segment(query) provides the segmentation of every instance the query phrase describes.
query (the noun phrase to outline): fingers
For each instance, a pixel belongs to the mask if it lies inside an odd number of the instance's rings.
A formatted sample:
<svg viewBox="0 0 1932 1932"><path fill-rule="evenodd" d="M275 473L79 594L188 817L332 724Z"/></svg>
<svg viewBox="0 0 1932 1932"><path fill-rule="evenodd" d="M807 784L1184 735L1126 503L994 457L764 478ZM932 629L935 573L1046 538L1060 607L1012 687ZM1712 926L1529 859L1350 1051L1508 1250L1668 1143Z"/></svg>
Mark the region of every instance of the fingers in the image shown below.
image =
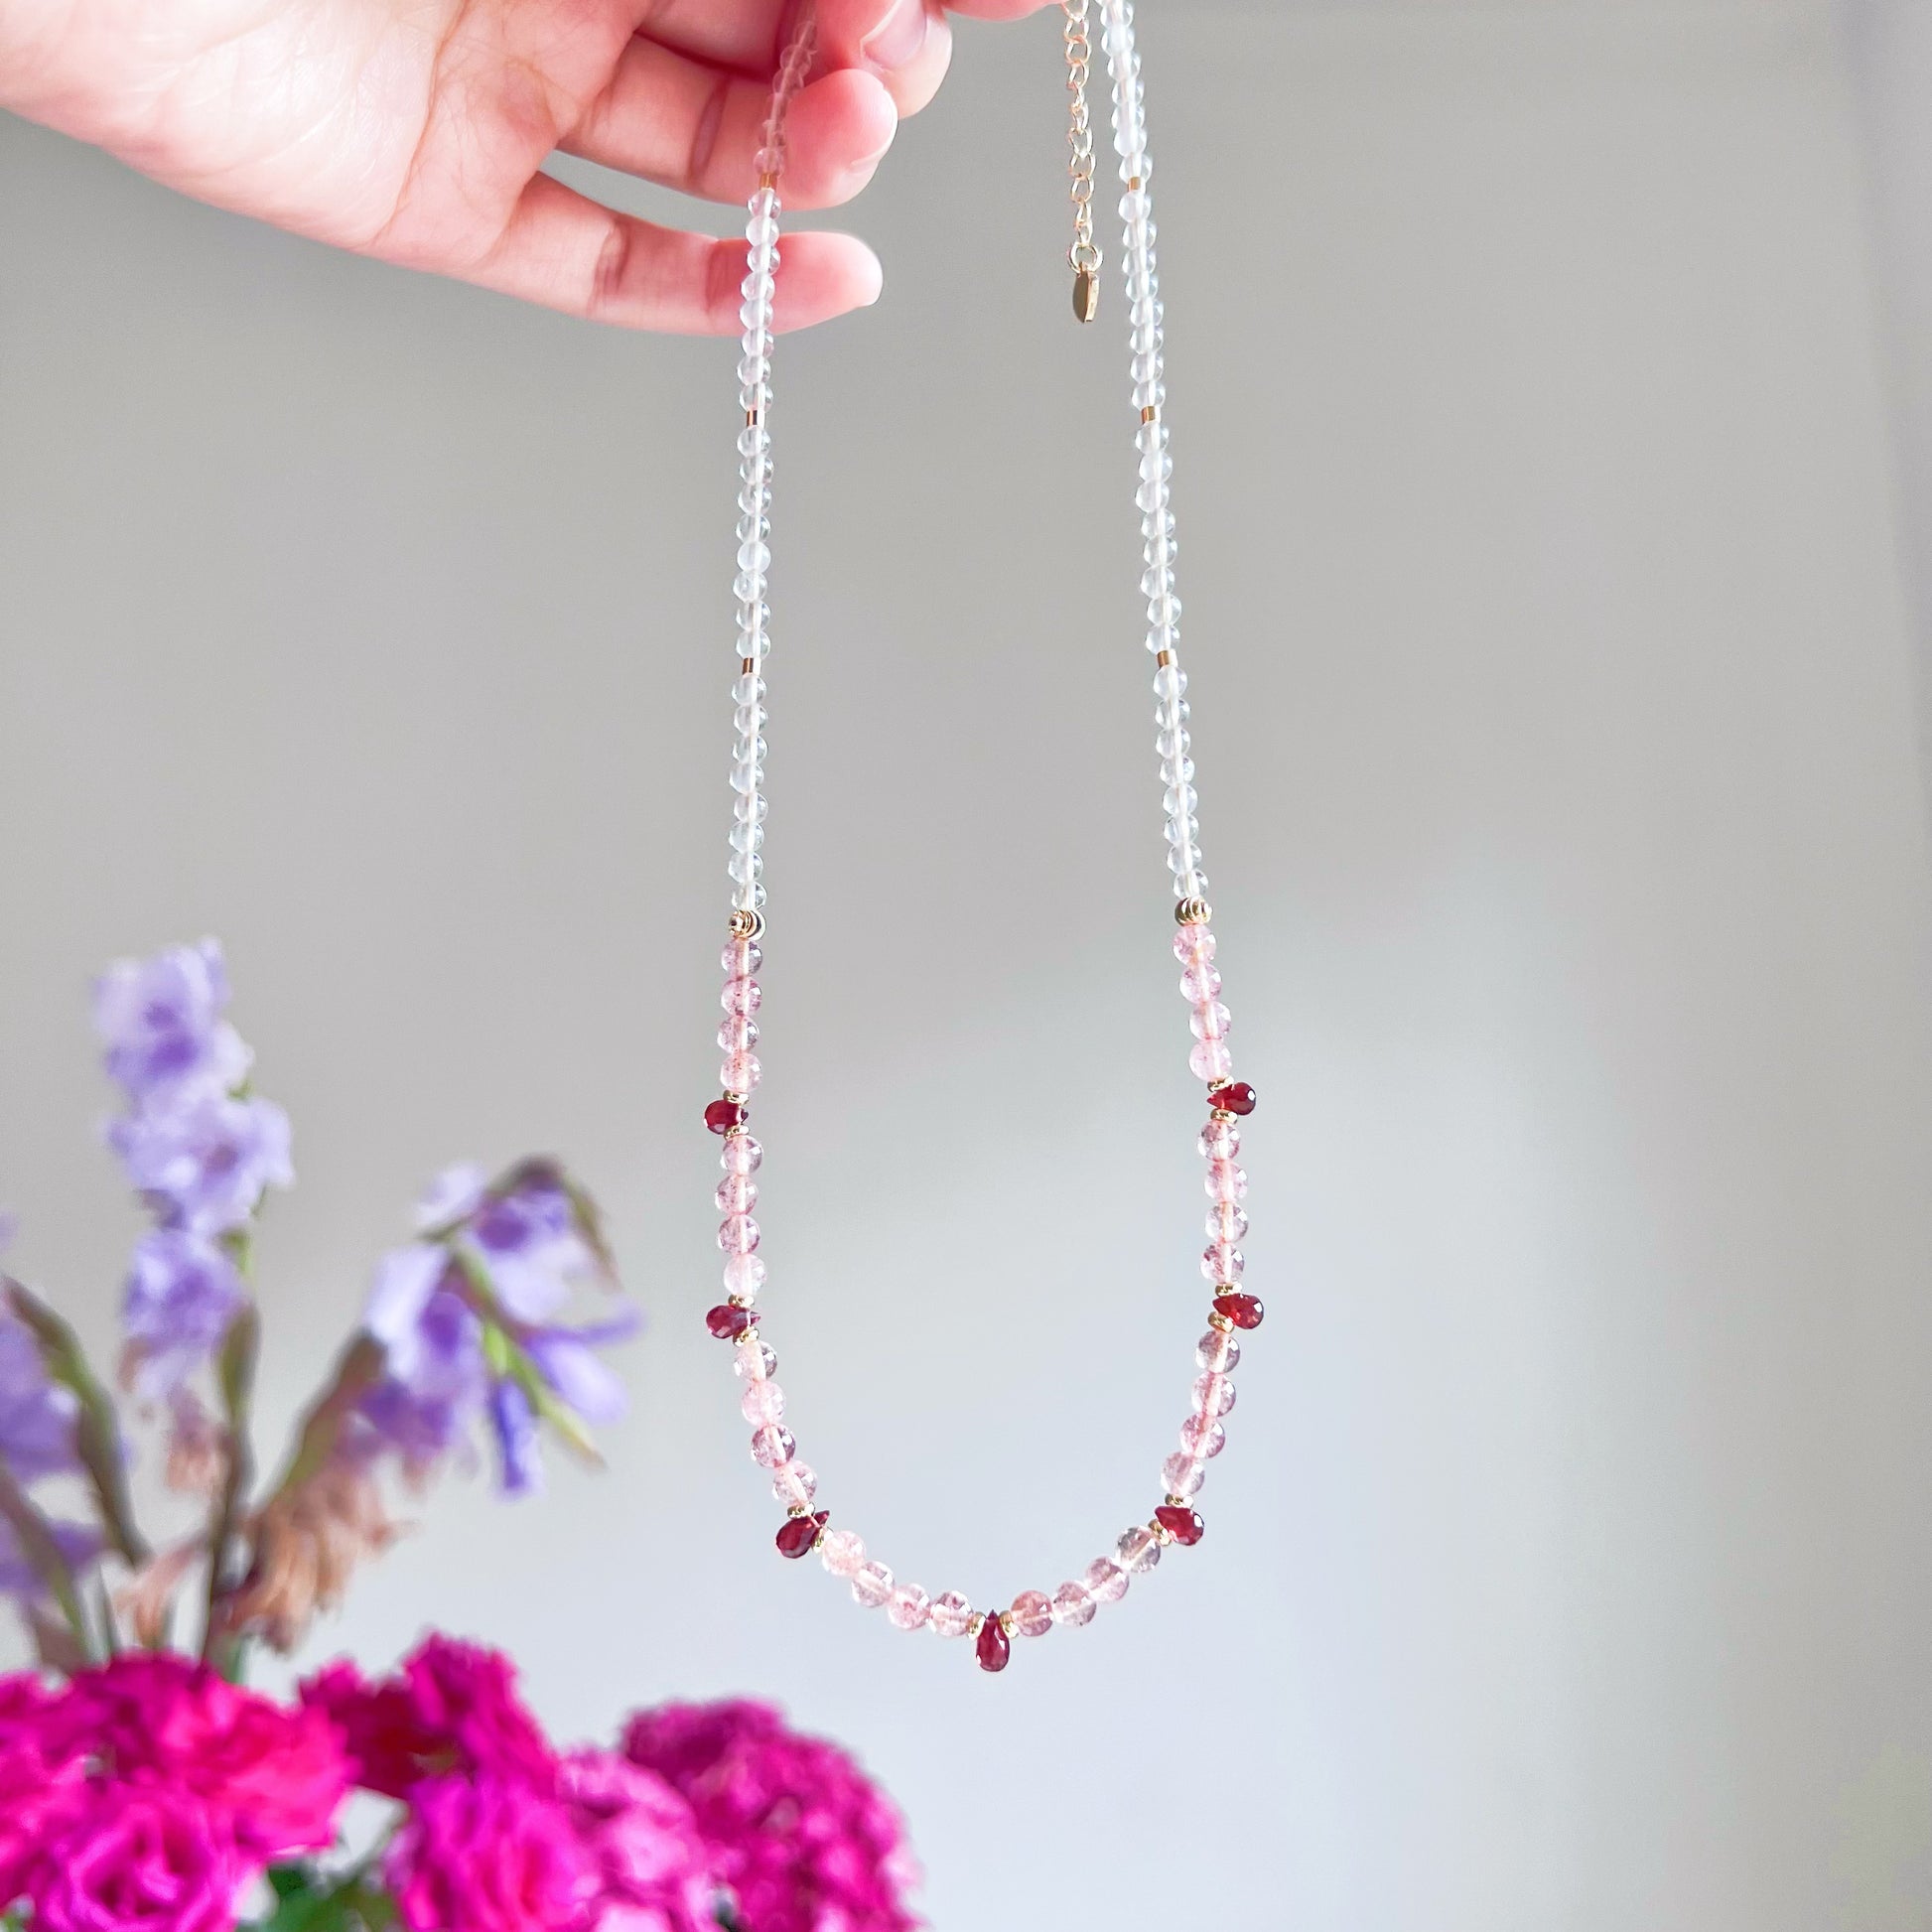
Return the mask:
<svg viewBox="0 0 1932 1932"><path fill-rule="evenodd" d="M485 287L581 317L621 327L693 335L736 335L739 331L740 284L745 272L745 244L666 229L606 207L540 173L527 185L497 245L482 262L468 265L419 262L418 266L441 267ZM780 331L805 327L877 301L882 283L881 267L869 247L852 236L803 232L784 238L774 311Z"/></svg>
<svg viewBox="0 0 1932 1932"><path fill-rule="evenodd" d="M818 0L821 59L830 68L849 67L875 74L884 84L901 115L914 114L931 100L944 76L951 57L952 33L943 7L934 0Z"/></svg>
<svg viewBox="0 0 1932 1932"><path fill-rule="evenodd" d="M693 195L726 202L743 202L756 186L754 161L769 106L769 84L706 65L650 41L633 39L622 54L611 82L563 142L566 152ZM791 106L785 198L794 207L824 207L847 201L865 186L893 141L898 119L893 100L879 76L849 68L827 74L804 89Z"/></svg>

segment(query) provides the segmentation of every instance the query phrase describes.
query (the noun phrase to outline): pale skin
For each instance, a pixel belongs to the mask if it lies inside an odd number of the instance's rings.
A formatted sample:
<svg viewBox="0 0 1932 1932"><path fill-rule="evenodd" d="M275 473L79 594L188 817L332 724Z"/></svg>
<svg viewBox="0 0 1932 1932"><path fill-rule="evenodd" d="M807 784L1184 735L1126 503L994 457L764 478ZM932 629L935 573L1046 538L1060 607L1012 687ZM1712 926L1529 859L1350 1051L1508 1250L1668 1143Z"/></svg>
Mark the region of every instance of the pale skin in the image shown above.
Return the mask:
<svg viewBox="0 0 1932 1932"><path fill-rule="evenodd" d="M542 165L560 151L701 198L730 203L748 198L769 80L797 0L0 0L0 106L101 147L151 178L201 200L374 258L446 275L602 323L674 333L735 334L745 247L624 215L551 178ZM932 98L950 59L949 12L1012 20L1049 3L1038 0L817 0L820 64L792 109L784 200L792 209L837 207L865 187L891 144L899 119ZM870 247L848 234L800 231L786 238L775 303L781 329L814 324L876 300L882 271Z"/></svg>

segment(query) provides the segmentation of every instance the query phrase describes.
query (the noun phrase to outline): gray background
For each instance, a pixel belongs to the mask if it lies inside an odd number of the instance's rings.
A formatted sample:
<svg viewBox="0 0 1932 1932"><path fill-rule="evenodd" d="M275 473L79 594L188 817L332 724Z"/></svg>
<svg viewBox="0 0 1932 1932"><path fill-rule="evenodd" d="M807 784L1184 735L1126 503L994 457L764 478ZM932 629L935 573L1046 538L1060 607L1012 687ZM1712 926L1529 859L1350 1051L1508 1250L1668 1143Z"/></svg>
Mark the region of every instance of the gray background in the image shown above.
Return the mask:
<svg viewBox="0 0 1932 1932"><path fill-rule="evenodd" d="M1088 1631L1025 1650L1005 1680L860 1614L817 1570L778 1566L726 1366L696 1324L711 1296L715 958L724 906L733 388L726 346L624 338L334 254L187 204L39 129L0 123L0 1190L24 1215L19 1264L76 1308L103 1348L132 1216L102 1152L83 985L107 956L212 930L227 940L264 1086L294 1111L301 1186L272 1210L266 1407L285 1418L319 1372L419 1182L448 1158L561 1150L603 1196L654 1325L605 1478L559 1468L550 1501L508 1513L458 1481L314 1646L386 1661L430 1618L513 1646L546 1718L576 1735L666 1694L769 1693L858 1747L909 1810L942 1932L1208 1925L1230 1932L1899 1932L1932 1925L1932 1032L1927 852L1910 634L1927 576L1928 475L1932 44L1920 6L1209 7L1146 7L1203 819L1242 1067L1259 1085L1251 1274L1274 1306L1205 1499L1211 1536ZM1117 297L1097 334L1065 320L1058 60L1050 20L963 36L954 80L852 215L887 257L887 300L782 353L764 1096L770 1331L825 1497L906 1575L990 1598L1061 1579L1144 1509L1187 1393L1201 1203L1162 881Z"/></svg>

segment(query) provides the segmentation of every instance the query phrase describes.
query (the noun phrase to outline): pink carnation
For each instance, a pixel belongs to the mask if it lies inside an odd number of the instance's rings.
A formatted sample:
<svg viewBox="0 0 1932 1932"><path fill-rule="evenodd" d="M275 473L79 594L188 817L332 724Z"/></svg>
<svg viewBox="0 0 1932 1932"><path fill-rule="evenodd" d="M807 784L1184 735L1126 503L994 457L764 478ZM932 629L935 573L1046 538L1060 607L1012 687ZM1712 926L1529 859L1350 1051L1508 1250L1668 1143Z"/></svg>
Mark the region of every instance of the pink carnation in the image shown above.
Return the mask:
<svg viewBox="0 0 1932 1932"><path fill-rule="evenodd" d="M713 1908L720 1887L689 1805L659 1777L611 1753L583 1750L564 1759L559 1791L579 1836L595 1862L602 1887L593 1914L600 1932L704 1932L716 1924Z"/></svg>
<svg viewBox="0 0 1932 1932"><path fill-rule="evenodd" d="M288 1710L178 1656L132 1652L78 1678L47 1709L46 1729L57 1745L79 1743L116 1779L183 1789L230 1822L239 1851L261 1862L328 1847L336 1838L335 1821L349 1788L349 1765L335 1728L323 1713L309 1709Z"/></svg>
<svg viewBox="0 0 1932 1932"><path fill-rule="evenodd" d="M25 1879L35 1932L229 1932L235 1922L240 1891L257 1869L237 1848L225 1821L207 1805L182 1789L108 1781L71 1782L42 1817L43 1837Z"/></svg>
<svg viewBox="0 0 1932 1932"><path fill-rule="evenodd" d="M358 1785L398 1799L427 1778L465 1772L483 1773L549 1790L554 1790L558 1761L540 1727L516 1696L514 1667L501 1653L432 1634L404 1664L399 1676L371 1685L348 1663L333 1665L301 1687L304 1706L327 1714L346 1740Z"/></svg>
<svg viewBox="0 0 1932 1932"><path fill-rule="evenodd" d="M841 1749L789 1731L775 1708L733 1701L709 1706L669 1706L635 1717L624 1735L624 1755L665 1779L688 1800L721 1876L732 1889L745 1932L911 1932L919 1923L904 1904L904 1894L919 1880L897 1809Z"/></svg>
<svg viewBox="0 0 1932 1932"><path fill-rule="evenodd" d="M565 1932L586 1923L600 1887L598 1864L563 1805L516 1782L486 1774L434 1779L417 1785L410 1795L410 1817L386 1860L385 1874L405 1924L415 1932Z"/></svg>
<svg viewBox="0 0 1932 1932"><path fill-rule="evenodd" d="M79 1786L81 1774L77 1763L52 1764L31 1735L0 1719L0 1913L26 1892L37 1855L42 1851L65 1802Z"/></svg>

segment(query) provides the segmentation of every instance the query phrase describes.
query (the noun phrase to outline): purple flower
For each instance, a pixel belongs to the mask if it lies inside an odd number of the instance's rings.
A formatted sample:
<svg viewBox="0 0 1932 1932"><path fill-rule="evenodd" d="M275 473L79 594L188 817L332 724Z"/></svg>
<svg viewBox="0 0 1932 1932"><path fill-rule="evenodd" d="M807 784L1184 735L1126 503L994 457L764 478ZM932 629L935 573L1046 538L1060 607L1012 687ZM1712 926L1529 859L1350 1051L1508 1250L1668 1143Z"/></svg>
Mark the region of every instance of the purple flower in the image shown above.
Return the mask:
<svg viewBox="0 0 1932 1932"><path fill-rule="evenodd" d="M213 1354L248 1297L230 1254L206 1236L177 1229L160 1229L143 1236L134 1249L124 1291L123 1317L134 1387L149 1400L171 1395Z"/></svg>
<svg viewBox="0 0 1932 1932"><path fill-rule="evenodd" d="M75 1445L76 1400L70 1391L51 1381L36 1339L22 1322L0 1310L0 1459L20 1482L27 1485L47 1476L71 1472L78 1466Z"/></svg>
<svg viewBox="0 0 1932 1932"><path fill-rule="evenodd" d="M481 1319L455 1288L455 1267L444 1247L420 1243L390 1251L379 1261L364 1317L364 1327L385 1349L388 1373L363 1400L360 1411L373 1430L413 1467L422 1468L456 1447L486 1398L488 1382Z"/></svg>
<svg viewBox="0 0 1932 1932"><path fill-rule="evenodd" d="M626 1394L622 1380L594 1353L595 1348L629 1339L640 1326L635 1311L609 1322L574 1329L555 1327L534 1331L525 1336L521 1344L542 1378L567 1409L588 1423L603 1425L619 1421L626 1409Z"/></svg>
<svg viewBox="0 0 1932 1932"><path fill-rule="evenodd" d="M271 1102L205 1091L187 1096L180 1104L141 1111L110 1123L107 1139L121 1158L133 1185L151 1201L164 1225L207 1235L236 1230L251 1217L267 1187L292 1184L288 1116Z"/></svg>
<svg viewBox="0 0 1932 1932"><path fill-rule="evenodd" d="M40 1600L47 1594L46 1587L21 1550L15 1531L4 1520L0 1520L0 1595ZM49 1525L56 1543L70 1570L78 1574L99 1557L104 1546L102 1535L91 1526L58 1521Z"/></svg>
<svg viewBox="0 0 1932 1932"><path fill-rule="evenodd" d="M537 1419L528 1395L518 1383L506 1379L496 1382L490 1391L489 1414L499 1452L500 1486L503 1495L518 1496L540 1493L544 1484Z"/></svg>
<svg viewBox="0 0 1932 1932"><path fill-rule="evenodd" d="M210 938L196 946L173 947L147 960L123 960L111 965L95 984L93 1021L103 1044L106 1069L138 1105L197 1086L224 1093L242 1084L252 1057L233 1028L222 1019L231 994L220 946Z"/></svg>
<svg viewBox="0 0 1932 1932"><path fill-rule="evenodd" d="M574 1285L596 1273L596 1261L577 1224L576 1208L564 1186L546 1174L527 1179L507 1194L484 1197L467 1223L467 1233L499 1301L511 1315L524 1322L542 1322L566 1301Z"/></svg>

